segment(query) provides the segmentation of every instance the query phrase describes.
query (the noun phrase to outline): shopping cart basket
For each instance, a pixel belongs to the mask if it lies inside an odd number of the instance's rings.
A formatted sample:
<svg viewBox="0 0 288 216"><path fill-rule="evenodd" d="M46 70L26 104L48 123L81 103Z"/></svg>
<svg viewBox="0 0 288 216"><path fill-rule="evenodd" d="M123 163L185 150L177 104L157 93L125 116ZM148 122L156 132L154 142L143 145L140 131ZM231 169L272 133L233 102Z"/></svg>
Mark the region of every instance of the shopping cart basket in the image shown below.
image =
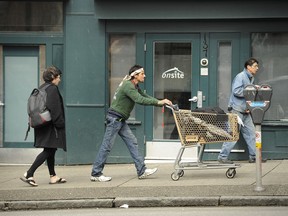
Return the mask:
<svg viewBox="0 0 288 216"><path fill-rule="evenodd" d="M177 105L170 106L166 105L166 107L172 110L172 111L177 128L179 136L181 142L181 146L174 164L175 171L171 175L172 180L176 181L184 175L184 170L191 169L214 169L225 168L227 169L226 174L226 178L233 178L236 174L236 168L241 166L238 164L225 164L212 162L208 163L203 162L202 159L206 144L213 143L236 141L239 139L239 135L237 115L229 113L225 114L208 113L200 112L194 112L190 110L180 110ZM185 148L196 147L197 149L197 162L181 162Z"/></svg>

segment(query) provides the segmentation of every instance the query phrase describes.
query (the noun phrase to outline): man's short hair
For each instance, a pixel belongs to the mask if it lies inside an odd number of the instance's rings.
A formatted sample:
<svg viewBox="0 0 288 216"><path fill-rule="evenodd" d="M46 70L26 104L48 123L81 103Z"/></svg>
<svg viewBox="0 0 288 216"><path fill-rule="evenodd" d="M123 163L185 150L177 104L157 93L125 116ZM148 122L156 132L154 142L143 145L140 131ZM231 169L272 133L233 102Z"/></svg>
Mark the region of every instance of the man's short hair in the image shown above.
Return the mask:
<svg viewBox="0 0 288 216"><path fill-rule="evenodd" d="M252 66L256 61L257 65L259 63L257 59L252 57L250 58L245 62L244 67L247 68L247 66Z"/></svg>
<svg viewBox="0 0 288 216"><path fill-rule="evenodd" d="M47 68L46 68L43 73L43 80L46 82L52 82L56 77L60 75L60 77L62 73L60 69L55 66L51 66Z"/></svg>

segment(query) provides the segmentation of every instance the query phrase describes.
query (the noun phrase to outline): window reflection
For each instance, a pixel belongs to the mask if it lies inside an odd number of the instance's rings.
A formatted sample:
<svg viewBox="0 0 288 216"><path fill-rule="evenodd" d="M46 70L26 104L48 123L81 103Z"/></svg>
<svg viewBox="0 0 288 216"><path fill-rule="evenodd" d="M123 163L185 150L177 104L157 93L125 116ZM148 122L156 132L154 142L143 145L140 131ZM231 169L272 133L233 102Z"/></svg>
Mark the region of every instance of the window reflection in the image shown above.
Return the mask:
<svg viewBox="0 0 288 216"><path fill-rule="evenodd" d="M288 69L288 33L253 33L251 37L252 37L252 56L259 60L259 70L255 78L255 84L270 84L273 90L273 95L271 101L271 105L265 114L264 120L288 120L288 102L287 98L288 86L288 77L287 73Z"/></svg>
<svg viewBox="0 0 288 216"><path fill-rule="evenodd" d="M118 86L122 80L128 73L130 68L135 64L136 60L136 36L133 34L112 34L110 35L109 44L109 52L110 56L109 60L110 60L109 64L110 72L110 105L114 94ZM135 118L135 108L131 113L130 118Z"/></svg>
<svg viewBox="0 0 288 216"><path fill-rule="evenodd" d="M24 2L20 1L0 1L0 31L42 31L63 32L63 2L34 2L28 1Z"/></svg>

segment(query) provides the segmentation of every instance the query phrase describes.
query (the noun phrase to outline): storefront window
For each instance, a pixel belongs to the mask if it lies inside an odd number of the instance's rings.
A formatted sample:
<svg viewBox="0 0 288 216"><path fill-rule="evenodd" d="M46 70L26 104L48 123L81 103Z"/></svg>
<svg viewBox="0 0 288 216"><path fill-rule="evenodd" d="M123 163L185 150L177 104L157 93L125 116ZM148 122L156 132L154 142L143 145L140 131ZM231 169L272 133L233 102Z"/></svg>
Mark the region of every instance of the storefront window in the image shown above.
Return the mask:
<svg viewBox="0 0 288 216"><path fill-rule="evenodd" d="M110 105L112 100L112 99L115 92L122 80L128 73L130 68L135 64L136 60L136 36L133 34L111 34L110 37L109 45L110 51L109 65L110 77ZM130 116L130 118L135 118L135 110L133 110Z"/></svg>
<svg viewBox="0 0 288 216"><path fill-rule="evenodd" d="M260 60L259 64L260 68L256 76L255 84L268 84L272 86L273 92L270 108L268 110L265 114L264 120L273 120L288 121L288 102L287 98L288 86L288 77L287 73L288 69L288 33L252 33L252 56Z"/></svg>
<svg viewBox="0 0 288 216"><path fill-rule="evenodd" d="M0 1L0 31L13 32L37 31L58 32L63 32L63 2L47 2L25 1Z"/></svg>
<svg viewBox="0 0 288 216"><path fill-rule="evenodd" d="M154 96L159 99L167 98L171 100L174 104L178 104L181 109L190 109L191 106L189 100L191 96L191 74L192 58L191 53L192 47L192 43L160 42L154 42L154 78L153 76L154 83ZM153 125L154 139L179 139L178 134L174 119L169 109L164 109L154 108L154 123Z"/></svg>

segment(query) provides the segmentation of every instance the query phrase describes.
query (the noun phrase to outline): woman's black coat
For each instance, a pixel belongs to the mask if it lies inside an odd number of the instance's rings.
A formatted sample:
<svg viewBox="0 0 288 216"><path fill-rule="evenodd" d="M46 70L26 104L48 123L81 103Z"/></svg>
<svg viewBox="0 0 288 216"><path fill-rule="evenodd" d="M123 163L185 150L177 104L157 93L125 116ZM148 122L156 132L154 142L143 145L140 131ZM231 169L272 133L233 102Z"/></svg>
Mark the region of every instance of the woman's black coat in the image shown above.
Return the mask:
<svg viewBox="0 0 288 216"><path fill-rule="evenodd" d="M64 110L63 99L61 95L57 86L51 83L51 85L45 89L47 93L46 105L51 114L52 122L40 128L34 128L35 135L35 139L34 146L41 148L62 148L66 152L66 144L65 121L65 117ZM44 83L42 86L48 85L50 83Z"/></svg>

